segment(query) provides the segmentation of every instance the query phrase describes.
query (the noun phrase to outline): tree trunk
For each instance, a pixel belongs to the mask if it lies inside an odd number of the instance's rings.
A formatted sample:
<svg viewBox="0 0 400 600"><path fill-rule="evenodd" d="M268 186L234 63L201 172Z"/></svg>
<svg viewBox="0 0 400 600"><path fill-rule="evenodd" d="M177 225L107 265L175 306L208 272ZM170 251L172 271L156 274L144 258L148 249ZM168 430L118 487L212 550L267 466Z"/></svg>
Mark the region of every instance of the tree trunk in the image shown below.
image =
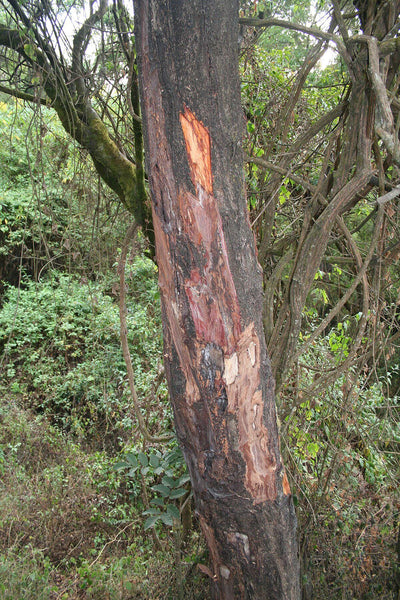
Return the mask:
<svg viewBox="0 0 400 600"><path fill-rule="evenodd" d="M295 515L289 486L280 455L274 398L274 382L266 353L262 325L262 278L249 225L244 194L242 143L243 129L238 72L238 3L224 0L135 0L136 35L147 163L152 195L154 228L164 324L165 364L177 433L190 472L197 511L212 559L214 597L221 599L299 599L299 582Z"/></svg>

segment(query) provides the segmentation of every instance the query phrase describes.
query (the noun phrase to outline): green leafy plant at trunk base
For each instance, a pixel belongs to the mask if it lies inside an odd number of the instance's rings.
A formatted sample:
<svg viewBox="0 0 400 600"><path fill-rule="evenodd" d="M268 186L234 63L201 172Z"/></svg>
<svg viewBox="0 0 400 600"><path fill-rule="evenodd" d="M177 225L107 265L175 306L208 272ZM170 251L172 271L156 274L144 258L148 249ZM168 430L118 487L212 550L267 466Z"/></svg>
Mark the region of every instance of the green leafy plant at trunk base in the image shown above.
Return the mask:
<svg viewBox="0 0 400 600"><path fill-rule="evenodd" d="M135 479L139 473L145 478L146 483L150 483L150 488L155 495L149 502L150 506L142 513L147 517L144 523L145 530L153 527L160 522L169 527L176 527L180 525L181 517L181 512L177 501L184 498L188 500L190 492L188 486L190 480L180 448L176 447L163 453L158 450L151 450L147 452L127 452L123 461L116 462L114 469L118 471L125 471L127 477Z"/></svg>

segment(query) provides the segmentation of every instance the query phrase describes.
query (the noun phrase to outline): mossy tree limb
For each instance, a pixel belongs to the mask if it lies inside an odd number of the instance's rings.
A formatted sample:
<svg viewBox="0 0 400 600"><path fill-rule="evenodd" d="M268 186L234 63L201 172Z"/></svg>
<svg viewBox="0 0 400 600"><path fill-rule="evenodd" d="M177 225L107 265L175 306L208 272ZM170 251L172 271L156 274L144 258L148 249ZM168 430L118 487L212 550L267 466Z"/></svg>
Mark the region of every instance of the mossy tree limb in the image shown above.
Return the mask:
<svg viewBox="0 0 400 600"><path fill-rule="evenodd" d="M98 25L108 10L107 2L101 2L97 12L92 13L76 33L72 43L70 65L66 64L66 58L57 51L57 42L44 36L44 21L35 23L30 14L21 7L15 7L9 24L0 24L0 46L10 75L1 87L1 92L32 102L44 104L54 109L67 133L88 152L101 179L113 190L125 207L134 217L137 224L142 226L148 239L153 242L151 218L144 181L142 133L140 120L129 117L134 147L133 158L124 148L123 142L112 135L108 125L101 115L101 107L95 108L93 101L95 95L88 80L96 75L94 66L92 73L88 73L83 58L94 27ZM139 114L136 76L130 76L126 114L129 115L129 105L133 105L135 113ZM119 18L118 27L125 32L129 30L128 14L119 5L114 8L115 18ZM124 57L134 66L134 48L125 34L124 39Z"/></svg>

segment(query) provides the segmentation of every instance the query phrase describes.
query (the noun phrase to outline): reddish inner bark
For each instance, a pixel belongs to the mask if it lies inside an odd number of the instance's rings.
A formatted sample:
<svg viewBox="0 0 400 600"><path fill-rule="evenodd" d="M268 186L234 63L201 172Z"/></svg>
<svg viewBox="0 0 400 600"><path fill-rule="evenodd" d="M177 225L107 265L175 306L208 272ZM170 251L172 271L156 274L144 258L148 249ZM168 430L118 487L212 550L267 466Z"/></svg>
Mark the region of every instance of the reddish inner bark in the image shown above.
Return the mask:
<svg viewBox="0 0 400 600"><path fill-rule="evenodd" d="M185 140L189 163L190 164L192 180L195 187L199 184L209 194L213 194L211 162L211 148L209 132L200 121L199 122L189 108L185 106L183 113L180 113L180 120Z"/></svg>
<svg viewBox="0 0 400 600"><path fill-rule="evenodd" d="M259 380L260 366L259 341L253 323L242 332L239 305L229 263L220 214L212 191L211 146L210 136L206 127L196 119L195 115L185 105L184 112L179 116L185 141L192 181L197 193L196 197L186 190L179 194L180 211L184 230L206 258L204 270L200 273L197 267L192 269L190 276L185 282L185 289L198 340L215 345L222 349L224 356L223 375L228 401L228 410L238 416L239 449L245 461L246 469L245 486L256 503L275 499L277 495L276 482L277 457L269 450L268 433L263 421L263 403ZM228 459L229 447L225 429L220 429L220 444ZM284 492L288 494L288 482L285 478Z"/></svg>

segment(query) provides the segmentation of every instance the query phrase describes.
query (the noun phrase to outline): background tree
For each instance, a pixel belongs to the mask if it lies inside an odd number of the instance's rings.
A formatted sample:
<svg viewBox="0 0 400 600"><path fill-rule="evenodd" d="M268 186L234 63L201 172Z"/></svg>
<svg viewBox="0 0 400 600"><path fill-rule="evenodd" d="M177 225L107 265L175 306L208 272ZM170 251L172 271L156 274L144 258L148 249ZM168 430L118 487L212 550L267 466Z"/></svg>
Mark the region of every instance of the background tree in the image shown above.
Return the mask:
<svg viewBox="0 0 400 600"><path fill-rule="evenodd" d="M130 32L132 28L129 15L122 2L115 0L110 8L106 0L99 2L96 11L93 3L89 3L89 15L84 17L79 6L38 1L27 4L16 2L2 2L2 21L0 29L0 45L4 51L1 60L1 92L32 102L51 106L56 112L65 130L89 153L100 176L145 229L149 225L147 199L144 183L140 114L135 67L135 55ZM72 28L75 17L82 22L71 38L65 34L66 23ZM104 28L106 22L111 29L107 35ZM124 117L127 108L130 116L128 122ZM124 101L118 98L122 90ZM97 37L96 44L91 43Z"/></svg>
<svg viewBox="0 0 400 600"><path fill-rule="evenodd" d="M329 32L297 24L289 24L277 19L242 19L241 23L261 27L289 27L317 38L297 75L285 102L276 116L274 128L266 133L272 144L267 147L262 142L262 132L251 153L260 155L249 159L268 173L264 186L265 199L255 216L260 237L259 256L263 265L273 257L280 257L273 269L265 264L265 328L278 385L282 382L296 354L304 307L329 242L332 231L339 228L341 240L360 269L361 265L356 245L342 217L349 214L375 188L381 196L394 187L393 166L398 166L397 153L398 142L394 127L396 109L389 90L397 89L396 78L399 55L391 38L395 33L399 7L395 2L385 7L372 3L367 17L363 11L343 16L341 7L334 2ZM306 81L322 55L328 41L333 41L347 71L348 80L343 86L342 95L331 98L329 112L316 110L318 116L297 133ZM285 241L275 226L282 182L288 181L298 202L303 202L303 214L296 225L296 233L291 232ZM362 341L368 318L368 282L359 274L357 284L364 284L359 331L349 357L340 368L344 370L349 367ZM397 190L379 202L380 210L375 211L377 218L370 259L377 243L385 204L398 197ZM275 309L273 300L277 284L281 282L279 271L290 268L290 275L284 286L285 290ZM325 328L338 311L338 307L326 318ZM365 36L357 31L356 17ZM274 247L276 243L280 249L277 253ZM333 377L339 373L336 368Z"/></svg>
<svg viewBox="0 0 400 600"><path fill-rule="evenodd" d="M244 35L248 42L242 49L242 59L248 135L248 193L264 276L264 327L280 394L283 440L288 439L290 462L293 458L292 443L302 448L291 470L298 482L297 488L315 512L305 509L301 530L303 566L310 560L314 525L339 498L335 488L342 489L339 507L347 493L344 475L351 472L346 466L349 455L361 465L357 477L366 484L384 471L377 464L394 458L392 453L385 455L377 430L391 425L382 418L385 410L397 410L396 364L398 331L398 217L397 113L398 71L398 3L365 3L355 6L335 2L318 17L287 23L269 2L269 15L261 14L263 4L245 4L241 24L257 28ZM299 56L291 47L276 51L276 28L307 34L312 41L303 63L298 66ZM321 72L318 63L329 40L339 57ZM368 512L377 499L371 488L368 508L360 518L368 531L371 526ZM397 497L388 491L380 507L391 506ZM304 479L303 457L315 463ZM377 391L386 387L387 400L378 400ZM320 433L321 424L330 422L325 434ZM363 415L356 426L352 415ZM365 469L366 459L375 474ZM377 544L371 529L371 545ZM288 76L275 68L278 63ZM333 440L342 440L335 449Z"/></svg>

